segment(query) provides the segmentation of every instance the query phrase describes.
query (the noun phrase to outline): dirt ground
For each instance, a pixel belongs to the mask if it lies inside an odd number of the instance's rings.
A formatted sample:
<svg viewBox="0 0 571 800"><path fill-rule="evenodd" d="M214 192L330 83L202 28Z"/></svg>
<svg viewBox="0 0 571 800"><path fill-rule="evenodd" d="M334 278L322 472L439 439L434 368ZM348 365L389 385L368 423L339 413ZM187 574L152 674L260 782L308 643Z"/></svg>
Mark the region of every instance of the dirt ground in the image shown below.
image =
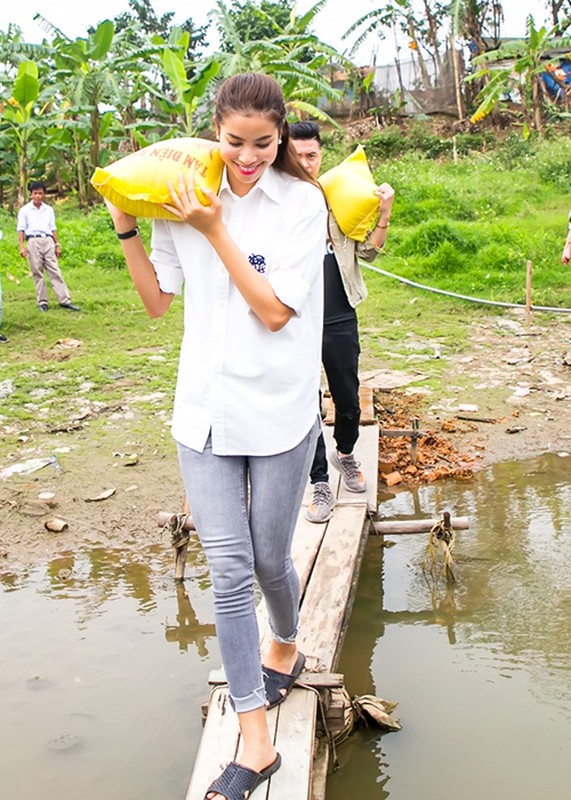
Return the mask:
<svg viewBox="0 0 571 800"><path fill-rule="evenodd" d="M509 314L499 317L486 317L472 329L470 344L459 353L435 346L434 356L418 355L419 359L441 358L445 371L444 389L439 394L426 388L423 381L399 389L375 391L375 406L382 429L409 428L416 416L420 434L415 465L411 461L411 438L380 437L380 487L396 472L401 483L470 477L474 471L501 460L522 459L550 451L571 452L571 429L568 420L571 403L571 319L563 315L535 320L529 329L521 316ZM87 546L126 547L143 558L151 545L169 548L170 534L157 526L157 511L182 512L183 493L174 448L168 430L169 396L158 398L153 414L160 432L151 448L142 438L140 413L134 397L108 415L104 424L93 428L87 420L69 432L22 435L12 429L3 432L14 445L7 459L0 463L0 568L0 580L8 586L25 569ZM10 468L33 458L49 458L52 462L27 474L10 473ZM47 530L56 517L62 521L62 531ZM421 360L413 368L423 371Z"/></svg>

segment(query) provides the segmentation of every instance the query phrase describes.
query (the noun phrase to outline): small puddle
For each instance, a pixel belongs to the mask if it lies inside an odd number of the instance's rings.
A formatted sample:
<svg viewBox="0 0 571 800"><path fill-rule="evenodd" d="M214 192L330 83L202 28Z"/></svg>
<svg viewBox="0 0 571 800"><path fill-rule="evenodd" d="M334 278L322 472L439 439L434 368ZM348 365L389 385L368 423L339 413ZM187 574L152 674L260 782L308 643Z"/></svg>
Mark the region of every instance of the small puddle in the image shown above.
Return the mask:
<svg viewBox="0 0 571 800"><path fill-rule="evenodd" d="M436 517L447 509L470 518L470 530L457 532L454 554L458 571L458 584L448 588L441 575L431 583L420 568L426 554L427 534L388 537L395 545L384 549L379 538L371 536L340 666L351 694L373 693L398 702L403 731L381 735L371 728L356 733L337 749L339 768L328 780L327 799L461 800L568 800L571 776L571 459L552 457L491 467L468 483L451 482L400 492L380 507L384 518ZM208 671L220 666L207 566L195 539L190 541L185 587L177 589L172 578L173 558L169 547L121 550L97 548L63 555L38 569L10 575L5 564L0 579L1 658L0 679L0 777L3 796L24 800L46 797L50 800L183 800L202 733L200 704L208 698Z"/></svg>

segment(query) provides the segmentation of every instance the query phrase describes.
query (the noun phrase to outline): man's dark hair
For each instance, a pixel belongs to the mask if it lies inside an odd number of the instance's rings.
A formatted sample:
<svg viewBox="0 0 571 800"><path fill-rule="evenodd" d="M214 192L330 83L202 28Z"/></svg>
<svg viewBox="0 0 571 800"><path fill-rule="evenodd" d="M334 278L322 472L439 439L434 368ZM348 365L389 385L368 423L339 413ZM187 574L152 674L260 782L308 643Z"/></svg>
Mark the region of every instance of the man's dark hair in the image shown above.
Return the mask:
<svg viewBox="0 0 571 800"><path fill-rule="evenodd" d="M310 121L298 121L300 122L290 123L289 130L291 139L296 140L307 140L316 139L321 146L320 131L317 123Z"/></svg>
<svg viewBox="0 0 571 800"><path fill-rule="evenodd" d="M47 192L47 188L45 183L42 181L37 180L35 181L30 181L28 185L28 190L31 192L38 189L42 189L45 192Z"/></svg>

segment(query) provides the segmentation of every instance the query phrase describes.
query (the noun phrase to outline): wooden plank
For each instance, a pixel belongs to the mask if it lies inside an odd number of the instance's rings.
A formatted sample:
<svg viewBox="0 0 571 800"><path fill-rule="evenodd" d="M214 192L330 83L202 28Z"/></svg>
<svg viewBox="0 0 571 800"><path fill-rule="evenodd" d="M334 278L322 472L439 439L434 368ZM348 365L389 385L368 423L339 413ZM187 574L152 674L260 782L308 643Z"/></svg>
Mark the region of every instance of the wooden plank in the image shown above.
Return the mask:
<svg viewBox="0 0 571 800"><path fill-rule="evenodd" d="M294 689L284 704L279 707L278 723L275 744L282 757L282 766L272 779L268 796L273 800L309 800L311 793L317 700L316 693L310 690Z"/></svg>
<svg viewBox="0 0 571 800"><path fill-rule="evenodd" d="M302 597L306 587L311 571L325 532L326 524L318 524L312 523L305 519L303 506L298 518L292 546L292 557L299 578ZM263 648L270 634L266 608L263 598L257 606L257 615L261 646Z"/></svg>
<svg viewBox="0 0 571 800"><path fill-rule="evenodd" d="M229 762L236 758L239 736L238 718L229 704L226 693L226 687L220 687L212 691L209 709L186 800L202 800L211 782L216 778Z"/></svg>
<svg viewBox="0 0 571 800"><path fill-rule="evenodd" d="M374 411L373 390L371 387L360 385L359 390L360 408L361 412L360 419L360 426L366 426L377 422ZM325 425L330 426L334 425L335 419L335 406L331 397L328 400L327 409L324 421Z"/></svg>
<svg viewBox="0 0 571 800"><path fill-rule="evenodd" d="M338 471L331 465L329 471L331 487L333 491L333 480L337 481L337 490L336 497L338 505L342 503L360 504L366 501L370 512L375 514L377 510L378 478L378 454L379 430L377 424L360 428L360 435L355 447L355 457L360 464L367 483L367 491L363 494L350 492L344 487L340 479ZM326 428L324 432L328 452L332 451L335 446L331 428Z"/></svg>
<svg viewBox="0 0 571 800"><path fill-rule="evenodd" d="M365 504L356 506L342 505L337 508L327 528L302 605L300 623L299 648L327 670L334 669L342 645L367 533L367 510Z"/></svg>
<svg viewBox="0 0 571 800"><path fill-rule="evenodd" d="M330 754L329 751L329 744L325 737L320 737L316 742L312 786L311 800L325 800L326 794L326 785Z"/></svg>

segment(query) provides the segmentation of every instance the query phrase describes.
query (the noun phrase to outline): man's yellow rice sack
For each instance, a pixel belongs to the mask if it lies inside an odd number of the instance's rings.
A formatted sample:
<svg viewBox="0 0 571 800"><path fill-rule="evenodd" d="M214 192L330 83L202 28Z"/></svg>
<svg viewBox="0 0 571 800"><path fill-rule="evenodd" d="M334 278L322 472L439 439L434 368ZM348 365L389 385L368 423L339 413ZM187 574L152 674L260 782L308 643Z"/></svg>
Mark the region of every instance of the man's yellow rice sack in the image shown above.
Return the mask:
<svg viewBox="0 0 571 800"><path fill-rule="evenodd" d="M319 179L329 205L342 232L348 237L357 241L364 241L379 212L379 199L374 193L377 187L369 167L363 147L359 145L354 152L338 165L323 174Z"/></svg>
<svg viewBox="0 0 571 800"><path fill-rule="evenodd" d="M197 189L197 196L204 206L209 202L199 188L206 188L218 193L224 166L217 143L199 138L185 137L158 142L124 157L105 168L97 168L90 181L101 195L122 210L137 217L179 219L162 207L162 203L172 203L168 186L169 179L177 189L179 175L183 174L185 181L194 173Z"/></svg>

